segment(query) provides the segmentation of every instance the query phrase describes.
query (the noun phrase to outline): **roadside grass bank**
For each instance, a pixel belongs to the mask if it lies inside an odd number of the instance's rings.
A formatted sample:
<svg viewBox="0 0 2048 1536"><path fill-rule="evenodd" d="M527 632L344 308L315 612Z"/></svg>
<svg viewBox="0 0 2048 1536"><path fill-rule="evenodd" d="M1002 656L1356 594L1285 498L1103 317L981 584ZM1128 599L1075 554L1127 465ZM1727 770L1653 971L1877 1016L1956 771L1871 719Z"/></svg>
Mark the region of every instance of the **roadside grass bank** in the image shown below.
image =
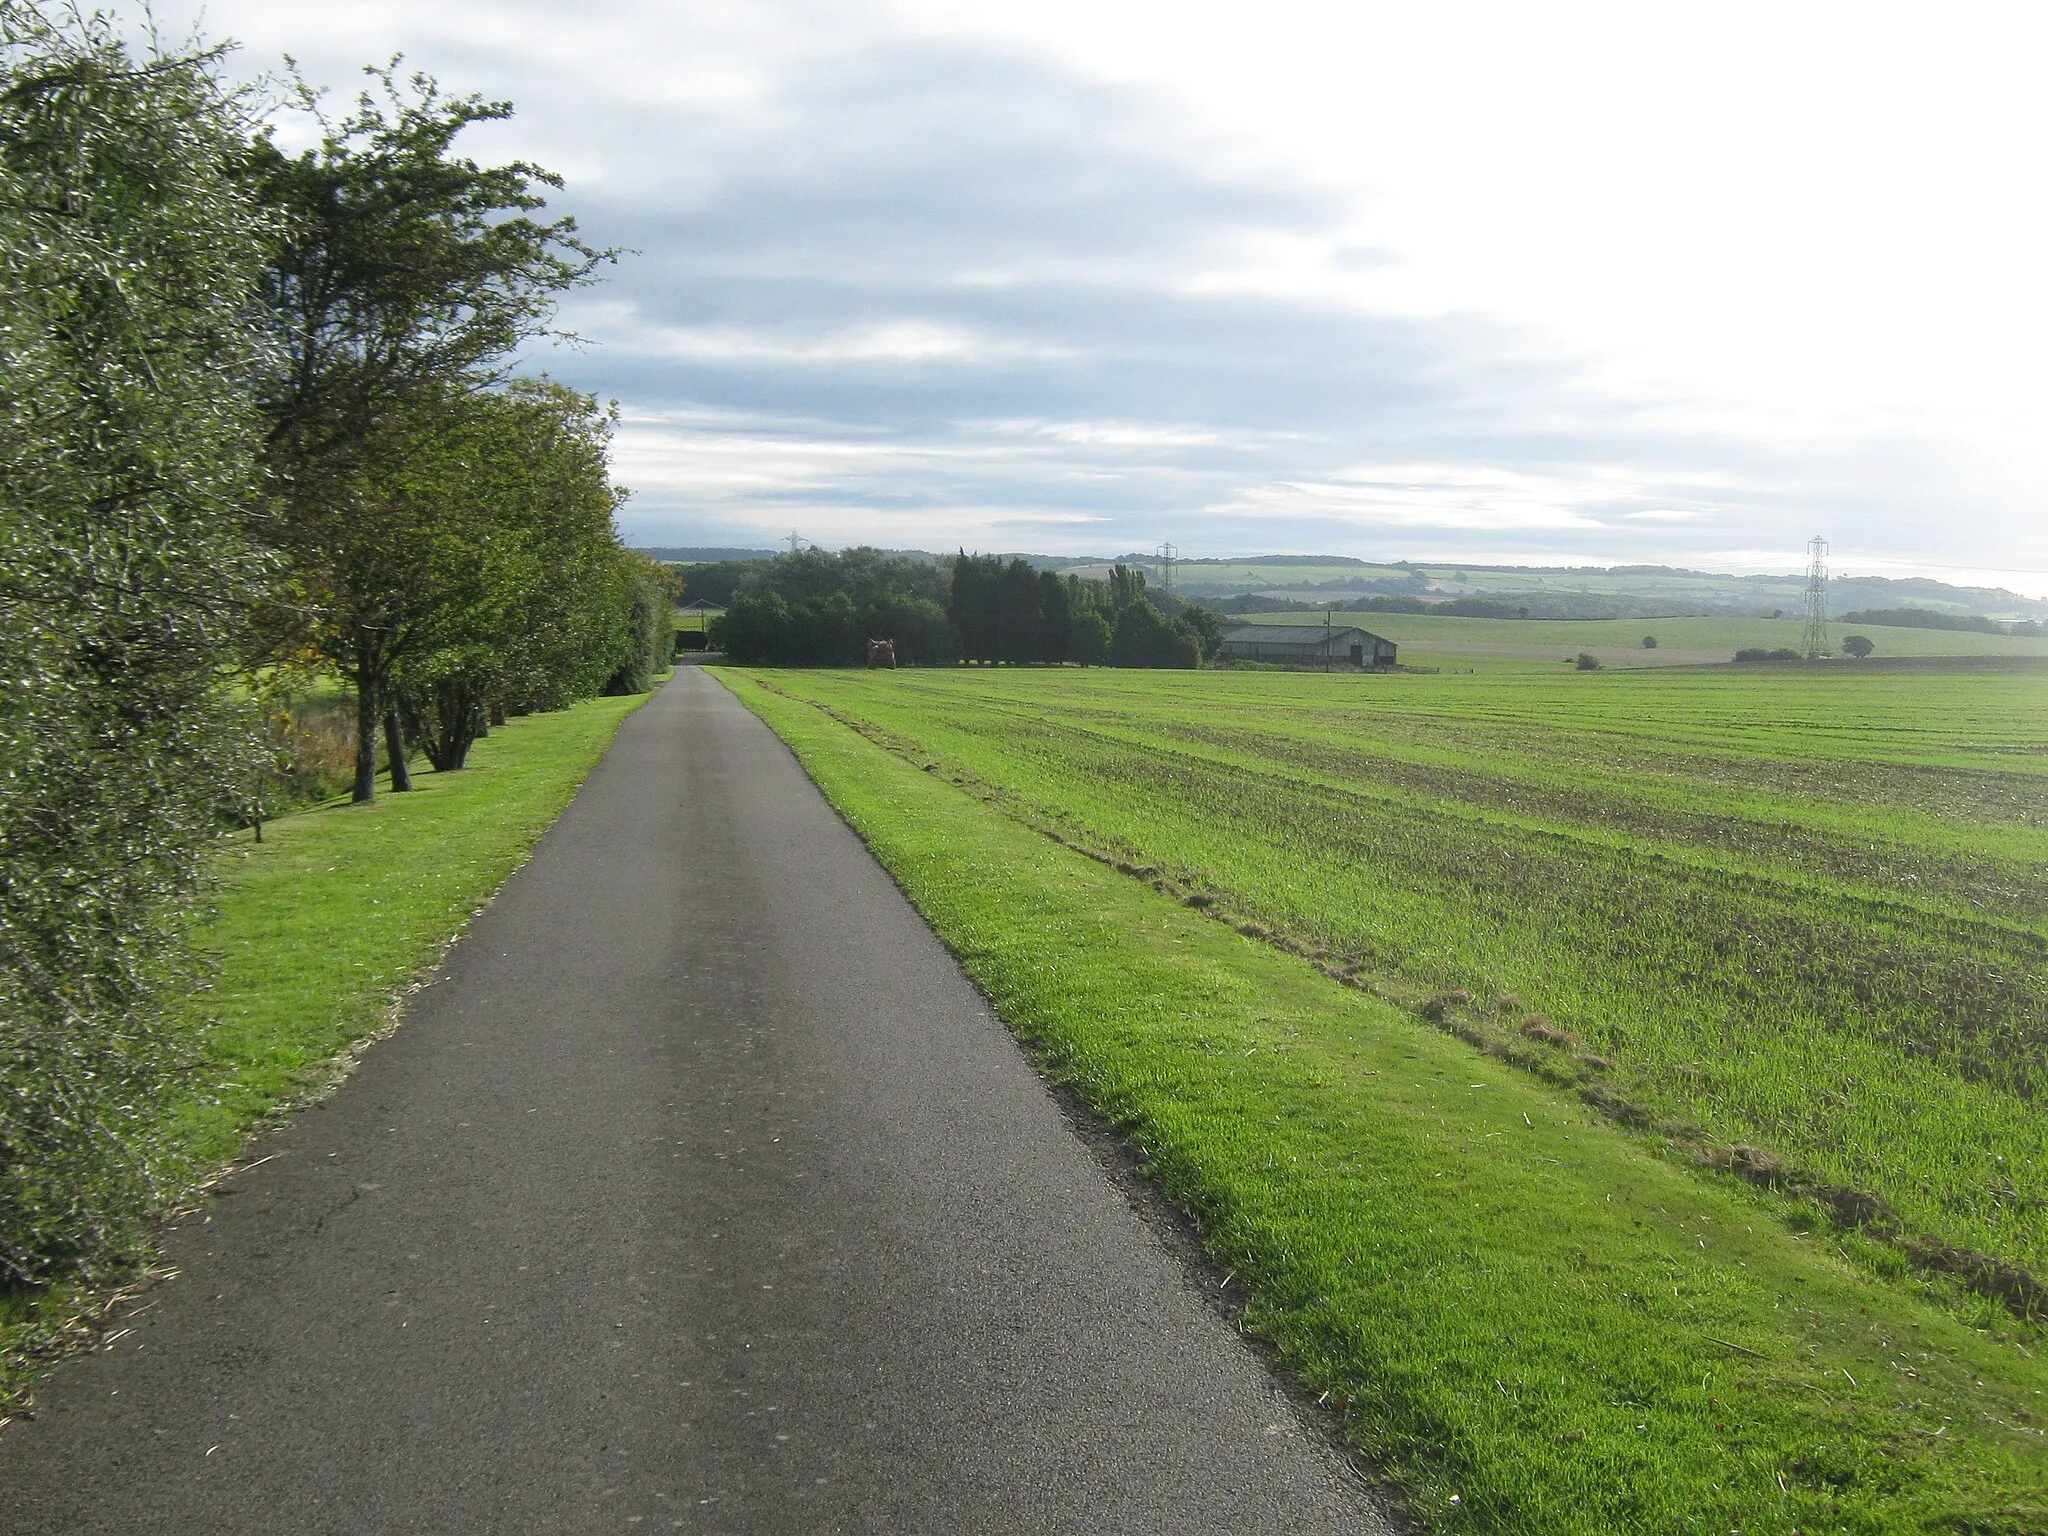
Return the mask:
<svg viewBox="0 0 2048 1536"><path fill-rule="evenodd" d="M1700 1174L1659 1138L1609 1124L1566 1087L1519 1073L1413 1016L1152 888L1024 824L954 777L936 755L889 751L795 694L894 687L843 674L752 674L725 668L720 675L793 749L1044 1063L1123 1129L1244 1291L1246 1315L1311 1386L1346 1407L1352 1436L1433 1529L1517 1533L2039 1531L2048 1528L2048 1380L2040 1331L1972 1298L1942 1298L1887 1280L1866 1245L1774 1192Z"/></svg>
<svg viewBox="0 0 2048 1536"><path fill-rule="evenodd" d="M214 967L211 987L192 1001L205 1018L193 1088L174 1112L173 1132L195 1184L234 1156L255 1126L329 1090L345 1076L353 1051L393 1026L404 990L432 966L563 810L602 756L622 722L648 695L593 699L562 711L519 717L478 742L460 773L419 773L409 794L382 794L370 805L331 804L268 821L260 845L246 829L223 839L212 916L199 931L199 947ZM117 1288L0 1295L0 1424L32 1385L37 1360L81 1334L121 1291Z"/></svg>

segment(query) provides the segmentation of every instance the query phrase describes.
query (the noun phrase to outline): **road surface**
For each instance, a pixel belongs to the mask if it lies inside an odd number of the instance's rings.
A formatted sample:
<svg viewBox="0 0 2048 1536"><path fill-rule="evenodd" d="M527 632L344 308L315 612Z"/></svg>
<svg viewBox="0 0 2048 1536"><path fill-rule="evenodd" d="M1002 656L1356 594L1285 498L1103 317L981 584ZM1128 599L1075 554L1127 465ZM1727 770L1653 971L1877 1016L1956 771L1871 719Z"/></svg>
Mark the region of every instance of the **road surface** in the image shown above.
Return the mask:
<svg viewBox="0 0 2048 1536"><path fill-rule="evenodd" d="M632 718L575 802L344 1088L256 1148L270 1159L237 1175L169 1244L181 1276L154 1289L120 1341L52 1370L33 1419L0 1433L0 1532L31 1533L563 1532L677 1529L726 1533L1355 1532L1386 1529L1363 1490L1108 1178L952 959L775 738L706 672L687 667Z"/></svg>

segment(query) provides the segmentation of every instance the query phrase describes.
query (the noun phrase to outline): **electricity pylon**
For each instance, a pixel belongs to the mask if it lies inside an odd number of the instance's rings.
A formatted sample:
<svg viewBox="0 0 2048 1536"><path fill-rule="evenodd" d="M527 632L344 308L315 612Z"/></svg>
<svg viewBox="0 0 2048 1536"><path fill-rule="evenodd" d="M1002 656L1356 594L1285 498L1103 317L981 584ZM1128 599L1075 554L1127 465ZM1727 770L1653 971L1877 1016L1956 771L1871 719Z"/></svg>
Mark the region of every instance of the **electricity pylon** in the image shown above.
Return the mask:
<svg viewBox="0 0 2048 1536"><path fill-rule="evenodd" d="M1830 654L1827 595L1828 573L1826 560L1828 544L1817 534L1807 545L1809 556L1808 576L1805 597L1805 632L1804 653L1807 661L1819 661Z"/></svg>

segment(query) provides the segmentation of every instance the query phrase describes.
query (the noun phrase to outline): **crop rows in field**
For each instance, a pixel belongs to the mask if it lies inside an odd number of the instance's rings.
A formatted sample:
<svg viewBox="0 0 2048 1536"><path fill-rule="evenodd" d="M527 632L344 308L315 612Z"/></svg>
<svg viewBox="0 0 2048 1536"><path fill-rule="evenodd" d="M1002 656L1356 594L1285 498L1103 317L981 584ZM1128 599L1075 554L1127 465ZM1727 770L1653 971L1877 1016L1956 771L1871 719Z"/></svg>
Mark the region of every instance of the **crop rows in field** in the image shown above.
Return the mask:
<svg viewBox="0 0 2048 1536"><path fill-rule="evenodd" d="M777 684L873 724L1031 807L1048 824L1163 869L1227 907L1402 987L1468 992L1488 1012L1503 1000L1608 1061L1627 1098L1727 1145L1752 1145L1887 1204L1910 1231L2048 1273L2048 762L2025 749L2042 740L2048 714L2026 678L1707 678L1656 672L1586 678L1329 678L1272 674L1176 676L972 671L894 675L784 674Z"/></svg>

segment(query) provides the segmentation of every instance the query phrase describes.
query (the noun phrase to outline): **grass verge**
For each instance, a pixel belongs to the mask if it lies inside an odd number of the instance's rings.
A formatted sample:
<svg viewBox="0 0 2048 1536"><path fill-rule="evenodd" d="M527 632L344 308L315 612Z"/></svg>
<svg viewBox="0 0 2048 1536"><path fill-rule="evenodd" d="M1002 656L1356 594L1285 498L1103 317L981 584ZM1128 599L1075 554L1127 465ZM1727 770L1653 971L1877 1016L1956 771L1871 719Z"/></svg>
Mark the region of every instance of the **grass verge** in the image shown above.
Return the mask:
<svg viewBox="0 0 2048 1536"><path fill-rule="evenodd" d="M2048 1528L2048 1378L2038 1329L1972 1326L1971 1309L1931 1304L1872 1272L1873 1257L1770 1193L1700 1176L1654 1141L1597 1120L1567 1092L1524 1078L1399 1011L1074 852L860 737L816 708L725 672L731 685L788 743L1055 1077L1071 1083L1127 1134L1245 1292L1247 1319L1310 1385L1346 1407L1351 1434L1432 1529L1510 1532L2037 1533Z"/></svg>
<svg viewBox="0 0 2048 1536"><path fill-rule="evenodd" d="M518 865L575 794L641 696L592 700L563 711L518 718L477 743L461 773L418 775L412 794L383 794L371 805L333 804L266 822L262 844L245 830L224 840L213 916L198 937L216 965L213 985L194 1005L205 1012L204 1063L173 1122L194 1173L205 1175L233 1156L255 1126L325 1091L344 1077L356 1050L397 1023L399 1001ZM38 1362L82 1335L131 1289L59 1289L0 1297L0 1424L9 1402L25 1398Z"/></svg>

